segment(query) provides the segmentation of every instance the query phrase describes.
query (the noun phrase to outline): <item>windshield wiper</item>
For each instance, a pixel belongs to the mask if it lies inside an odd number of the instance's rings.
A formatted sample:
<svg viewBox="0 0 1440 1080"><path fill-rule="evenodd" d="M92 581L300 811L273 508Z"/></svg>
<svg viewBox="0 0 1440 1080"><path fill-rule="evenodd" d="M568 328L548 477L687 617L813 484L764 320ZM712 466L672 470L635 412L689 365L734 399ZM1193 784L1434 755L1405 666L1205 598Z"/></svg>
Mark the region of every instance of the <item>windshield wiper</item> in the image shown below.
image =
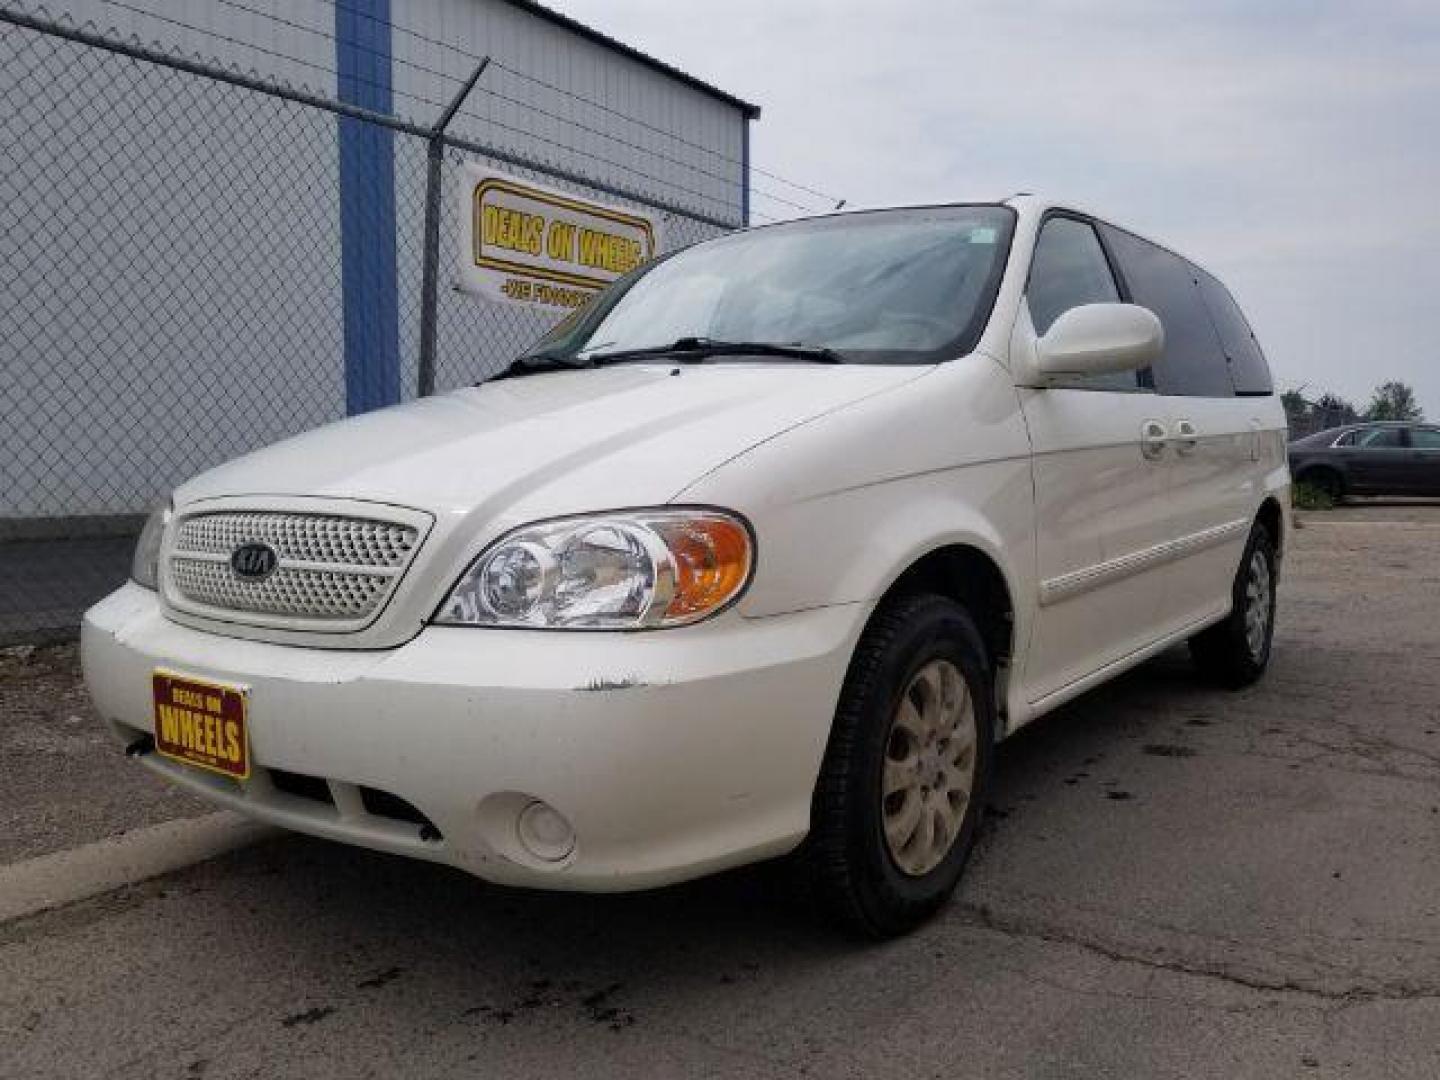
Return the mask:
<svg viewBox="0 0 1440 1080"><path fill-rule="evenodd" d="M652 358L668 358L680 362L697 363L709 358L723 356L774 356L823 363L843 363L843 357L830 348L796 343L792 344L717 340L703 337L683 337L667 345L585 354L590 363L597 366L605 364Z"/></svg>
<svg viewBox="0 0 1440 1080"><path fill-rule="evenodd" d="M530 374L591 368L613 363L663 358L682 363L699 363L710 358L722 356L772 356L822 363L843 363L843 357L833 350L822 346L763 342L725 341L701 337L684 337L667 345L602 352L581 352L567 355L527 354L521 356L486 382Z"/></svg>
<svg viewBox="0 0 1440 1080"><path fill-rule="evenodd" d="M553 356L540 353L523 355L517 358L506 367L482 382L488 382L525 375L559 371L585 369L593 366L587 357L574 355L566 356Z"/></svg>

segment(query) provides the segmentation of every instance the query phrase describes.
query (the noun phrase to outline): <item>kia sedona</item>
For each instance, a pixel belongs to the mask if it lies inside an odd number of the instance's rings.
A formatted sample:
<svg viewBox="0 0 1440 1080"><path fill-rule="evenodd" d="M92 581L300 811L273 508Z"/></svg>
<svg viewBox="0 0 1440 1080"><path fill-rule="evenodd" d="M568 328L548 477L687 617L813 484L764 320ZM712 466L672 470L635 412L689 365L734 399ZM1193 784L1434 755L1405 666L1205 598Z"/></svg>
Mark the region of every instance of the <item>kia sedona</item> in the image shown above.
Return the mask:
<svg viewBox="0 0 1440 1080"><path fill-rule="evenodd" d="M1255 681L1269 661L1289 496L1284 417L1263 353L1221 281L1170 250L1087 214L1028 195L1001 201L837 214L728 234L656 260L614 283L485 384L343 420L218 467L181 485L144 526L129 582L84 617L84 676L100 712L136 762L214 804L315 836L451 865L493 882L561 890L633 891L787 855L834 918L865 936L897 935L931 915L957 886L985 804L996 743L1065 702L1169 647L1186 642L1202 675L1232 688Z"/></svg>

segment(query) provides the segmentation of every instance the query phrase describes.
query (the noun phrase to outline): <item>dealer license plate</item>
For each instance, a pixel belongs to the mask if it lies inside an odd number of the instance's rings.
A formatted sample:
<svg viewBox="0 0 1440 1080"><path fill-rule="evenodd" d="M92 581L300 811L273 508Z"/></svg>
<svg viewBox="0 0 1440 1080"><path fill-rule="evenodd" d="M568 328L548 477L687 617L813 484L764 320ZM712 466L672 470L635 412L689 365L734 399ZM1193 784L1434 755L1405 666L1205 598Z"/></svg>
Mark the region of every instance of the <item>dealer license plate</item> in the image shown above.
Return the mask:
<svg viewBox="0 0 1440 1080"><path fill-rule="evenodd" d="M166 757L235 779L247 779L250 772L247 724L247 688L196 679L157 668L153 674L154 732L156 749Z"/></svg>

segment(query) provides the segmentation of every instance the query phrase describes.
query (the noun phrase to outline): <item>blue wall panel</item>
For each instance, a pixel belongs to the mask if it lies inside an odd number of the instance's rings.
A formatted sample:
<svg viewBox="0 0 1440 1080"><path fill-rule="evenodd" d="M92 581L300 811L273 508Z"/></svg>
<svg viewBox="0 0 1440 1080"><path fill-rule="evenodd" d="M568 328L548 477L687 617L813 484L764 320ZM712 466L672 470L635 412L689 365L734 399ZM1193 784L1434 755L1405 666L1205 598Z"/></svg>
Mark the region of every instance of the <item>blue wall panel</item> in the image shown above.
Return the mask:
<svg viewBox="0 0 1440 1080"><path fill-rule="evenodd" d="M394 135L391 130L346 116L338 120L344 338L347 413L354 414L396 403L400 396L400 382L394 164ZM341 100L375 112L389 114L392 110L390 0L349 0L335 6L337 89Z"/></svg>

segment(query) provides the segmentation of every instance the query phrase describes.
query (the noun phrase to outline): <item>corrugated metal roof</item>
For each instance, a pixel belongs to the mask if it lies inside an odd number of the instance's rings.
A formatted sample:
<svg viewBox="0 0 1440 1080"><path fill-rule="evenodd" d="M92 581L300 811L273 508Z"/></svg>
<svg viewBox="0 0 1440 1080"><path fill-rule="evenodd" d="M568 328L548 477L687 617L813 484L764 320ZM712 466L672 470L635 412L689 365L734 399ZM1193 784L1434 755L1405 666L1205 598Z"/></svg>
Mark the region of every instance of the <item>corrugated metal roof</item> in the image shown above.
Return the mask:
<svg viewBox="0 0 1440 1080"><path fill-rule="evenodd" d="M739 109L748 120L760 117L760 107L730 94L692 75L672 66L574 19L533 0L505 0L511 5L653 68Z"/></svg>

